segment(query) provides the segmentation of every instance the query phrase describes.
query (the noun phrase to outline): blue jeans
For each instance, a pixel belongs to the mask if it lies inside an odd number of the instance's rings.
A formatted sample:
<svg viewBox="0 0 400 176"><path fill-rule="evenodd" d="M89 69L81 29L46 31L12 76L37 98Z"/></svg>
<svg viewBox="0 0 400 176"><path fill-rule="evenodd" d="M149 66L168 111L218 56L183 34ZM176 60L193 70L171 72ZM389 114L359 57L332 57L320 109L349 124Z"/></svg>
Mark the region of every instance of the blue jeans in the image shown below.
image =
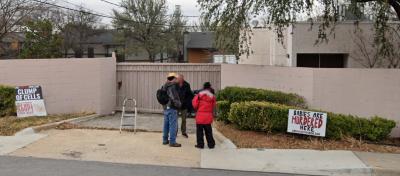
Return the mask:
<svg viewBox="0 0 400 176"><path fill-rule="evenodd" d="M170 135L169 144L174 144L176 143L177 129L177 120L178 116L176 110L172 109L165 109L164 112L164 117L163 138L163 142L164 142L168 141L169 133Z"/></svg>

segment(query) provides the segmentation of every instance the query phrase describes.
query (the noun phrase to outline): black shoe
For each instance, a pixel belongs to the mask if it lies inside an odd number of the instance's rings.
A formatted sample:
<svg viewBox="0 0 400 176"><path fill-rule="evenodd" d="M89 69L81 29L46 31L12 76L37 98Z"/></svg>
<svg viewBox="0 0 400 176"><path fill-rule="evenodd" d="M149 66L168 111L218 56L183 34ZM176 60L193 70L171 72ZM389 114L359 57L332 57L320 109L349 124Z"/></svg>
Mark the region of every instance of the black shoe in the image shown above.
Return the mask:
<svg viewBox="0 0 400 176"><path fill-rule="evenodd" d="M205 148L198 145L195 145L195 147L200 149L204 149Z"/></svg>
<svg viewBox="0 0 400 176"><path fill-rule="evenodd" d="M181 144L177 143L173 144L169 144L169 147L181 147Z"/></svg>
<svg viewBox="0 0 400 176"><path fill-rule="evenodd" d="M185 133L183 133L182 136L188 138L188 135Z"/></svg>
<svg viewBox="0 0 400 176"><path fill-rule="evenodd" d="M163 141L163 145L165 145L169 144L169 141L165 141L164 143Z"/></svg>
<svg viewBox="0 0 400 176"><path fill-rule="evenodd" d="M215 148L215 146L214 146L210 147L208 148L211 149Z"/></svg>

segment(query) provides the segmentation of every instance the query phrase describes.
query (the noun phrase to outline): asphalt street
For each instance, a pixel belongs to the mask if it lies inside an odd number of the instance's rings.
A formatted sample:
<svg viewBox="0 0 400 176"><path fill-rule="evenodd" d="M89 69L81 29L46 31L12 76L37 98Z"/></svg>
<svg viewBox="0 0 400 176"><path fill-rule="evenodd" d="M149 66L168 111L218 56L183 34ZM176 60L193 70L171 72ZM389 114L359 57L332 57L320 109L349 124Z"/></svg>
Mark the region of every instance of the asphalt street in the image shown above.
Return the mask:
<svg viewBox="0 0 400 176"><path fill-rule="evenodd" d="M0 156L0 175L9 176L66 176L75 175L96 176L125 175L156 176L156 175L171 176L202 176L206 175L219 176L237 176L241 175L264 176L290 176L294 174L267 173L220 170L180 167L160 166L150 165L130 164L110 163L104 162L84 161L61 160L23 157Z"/></svg>

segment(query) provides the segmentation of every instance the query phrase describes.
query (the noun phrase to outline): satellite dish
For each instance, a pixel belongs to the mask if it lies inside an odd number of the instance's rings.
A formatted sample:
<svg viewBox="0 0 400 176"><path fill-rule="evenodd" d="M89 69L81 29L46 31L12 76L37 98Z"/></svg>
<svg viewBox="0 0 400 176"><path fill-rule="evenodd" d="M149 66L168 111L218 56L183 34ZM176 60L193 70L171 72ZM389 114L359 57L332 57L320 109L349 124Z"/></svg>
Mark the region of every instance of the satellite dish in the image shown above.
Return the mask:
<svg viewBox="0 0 400 176"><path fill-rule="evenodd" d="M258 20L254 20L250 23L255 27L258 27L256 26L260 23L259 22Z"/></svg>

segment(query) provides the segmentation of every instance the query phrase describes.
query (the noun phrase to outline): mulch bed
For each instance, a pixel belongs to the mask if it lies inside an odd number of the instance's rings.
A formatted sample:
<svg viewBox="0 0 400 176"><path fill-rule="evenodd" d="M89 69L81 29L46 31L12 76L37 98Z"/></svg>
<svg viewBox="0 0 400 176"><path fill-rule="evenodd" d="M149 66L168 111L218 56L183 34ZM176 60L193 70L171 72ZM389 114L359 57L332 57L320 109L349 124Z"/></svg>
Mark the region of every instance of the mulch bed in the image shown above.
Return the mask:
<svg viewBox="0 0 400 176"><path fill-rule="evenodd" d="M364 141L360 141L354 138L349 137L341 140L330 140L330 139L312 136L301 135L286 133L274 133L270 134L261 132L242 130L237 129L233 124L225 124L222 122L216 122L216 126L219 132L228 138L239 148L254 148L277 149L303 149L326 150L345 150L369 152L388 153L400 154L400 138L394 139L386 139L378 142Z"/></svg>

